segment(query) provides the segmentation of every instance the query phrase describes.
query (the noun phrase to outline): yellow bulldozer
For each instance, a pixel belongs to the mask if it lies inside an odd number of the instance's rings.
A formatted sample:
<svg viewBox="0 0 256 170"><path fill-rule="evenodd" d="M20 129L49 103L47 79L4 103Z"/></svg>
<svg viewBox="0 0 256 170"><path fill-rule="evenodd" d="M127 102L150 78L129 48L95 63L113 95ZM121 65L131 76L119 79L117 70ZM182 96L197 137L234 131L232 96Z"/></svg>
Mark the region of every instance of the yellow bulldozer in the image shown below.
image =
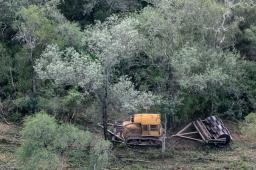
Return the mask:
<svg viewBox="0 0 256 170"><path fill-rule="evenodd" d="M109 123L108 126L112 126L107 129L112 142L124 143L129 146L161 146L165 141L166 135L164 130L161 125L161 118L160 114L146 113L141 113L139 114L134 114L129 117L129 119L122 121L117 121L113 124ZM232 139L231 135L228 129L224 125L221 119L215 116L210 116L203 120L199 119L195 121L191 122L180 131L175 134L171 135L170 138L175 137L192 140L195 141L207 144L212 144L216 145L221 146L228 144ZM102 125L99 126L103 127Z"/></svg>
<svg viewBox="0 0 256 170"><path fill-rule="evenodd" d="M108 129L109 136L111 137L111 141L115 143L124 143L129 146L161 146L162 144L164 134L164 130L161 125L161 121L160 114L146 113L141 113L139 114L135 114L130 116L129 119L122 121L116 121L113 125L112 123L108 123L109 128ZM99 124L99 126L103 128L103 126Z"/></svg>
<svg viewBox="0 0 256 170"><path fill-rule="evenodd" d="M118 130L120 136L121 134L127 145L161 145L162 141L163 132L163 128L161 126L161 122L160 115L158 114L135 114L130 117L130 120L122 122L122 128L119 132Z"/></svg>

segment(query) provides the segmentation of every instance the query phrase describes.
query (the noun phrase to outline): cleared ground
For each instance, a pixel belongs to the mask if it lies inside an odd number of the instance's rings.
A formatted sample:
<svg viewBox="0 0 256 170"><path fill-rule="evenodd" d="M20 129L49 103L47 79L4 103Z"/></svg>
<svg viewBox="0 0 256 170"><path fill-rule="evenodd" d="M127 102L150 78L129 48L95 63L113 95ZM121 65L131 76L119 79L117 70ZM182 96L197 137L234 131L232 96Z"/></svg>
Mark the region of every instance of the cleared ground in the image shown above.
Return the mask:
<svg viewBox="0 0 256 170"><path fill-rule="evenodd" d="M184 170L189 169L238 169L236 170L245 169L256 169L256 141L250 140L239 132L237 124L229 123L228 127L232 133L234 140L231 145L224 148L218 148L206 146L203 146L199 144L185 140L180 140L168 139L167 144L167 150L165 154L162 154L160 149L144 148L128 148L124 146L118 146L113 149L115 157L113 161L110 169L138 170L147 169L176 169ZM19 127L12 125L7 125L0 122L0 169L17 169L15 157L15 151L19 144Z"/></svg>
<svg viewBox="0 0 256 170"><path fill-rule="evenodd" d="M183 170L196 169L233 169L237 170L246 169L256 169L256 141L250 140L239 132L238 124L233 123L229 122L225 122L226 126L230 129L233 137L233 142L228 146L223 148L219 148L207 146L204 146L200 144L186 140L173 139L168 139L167 144L167 150L165 154L162 154L160 149L150 149L146 148L142 149L120 148L114 148L115 154L119 159L112 165L112 169L122 169L126 170L135 169L150 169L154 170L169 169L179 169Z"/></svg>
<svg viewBox="0 0 256 170"><path fill-rule="evenodd" d="M12 169L16 169L15 151L19 144L19 129L17 126L4 124L5 123L0 123L0 168L1 170L8 169L6 170Z"/></svg>

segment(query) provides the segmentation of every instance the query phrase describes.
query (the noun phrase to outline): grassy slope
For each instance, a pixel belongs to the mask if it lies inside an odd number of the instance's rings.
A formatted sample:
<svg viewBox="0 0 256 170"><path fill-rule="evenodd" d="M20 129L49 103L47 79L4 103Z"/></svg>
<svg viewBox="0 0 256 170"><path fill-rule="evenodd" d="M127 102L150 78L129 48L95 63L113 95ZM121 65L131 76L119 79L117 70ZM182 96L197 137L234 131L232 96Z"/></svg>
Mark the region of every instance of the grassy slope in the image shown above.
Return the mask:
<svg viewBox="0 0 256 170"><path fill-rule="evenodd" d="M203 146L198 144L183 140L168 140L167 152L163 155L159 149L153 149L145 148L135 149L123 147L118 147L114 148L114 152L117 158L113 162L110 169L122 169L126 170L152 169L156 170L159 169L256 169L256 141L249 140L238 132L236 125L228 125L232 132L234 140L230 146L223 148L215 148L207 146ZM0 123L0 169L12 169L17 168L15 158L14 156L15 150L18 146L18 142L19 136L18 137L19 128L15 126L11 126Z"/></svg>
<svg viewBox="0 0 256 170"><path fill-rule="evenodd" d="M150 169L154 170L169 169L223 169L256 169L256 141L250 140L241 134L238 129L238 125L231 123L226 123L231 132L233 137L233 141L230 146L223 148L219 148L207 146L203 146L197 143L191 142L186 140L170 139L168 141L166 154L162 155L160 150L154 149L139 149L141 150L119 148L115 149L115 154L124 157L116 161L116 165L112 164L112 169L122 169L126 170L135 169Z"/></svg>
<svg viewBox="0 0 256 170"><path fill-rule="evenodd" d="M121 159L122 161L119 160L115 166L111 169L122 169L126 170L133 169L155 169L153 170L162 169L239 169L256 169L256 148L251 147L251 144L234 142L231 146L226 148L220 149L212 148L205 146L197 147L199 148L168 149L167 153L163 157L158 150L147 150L141 151L127 150L125 156L126 158ZM143 160L146 162L136 162L139 160ZM129 160L132 159L132 161Z"/></svg>

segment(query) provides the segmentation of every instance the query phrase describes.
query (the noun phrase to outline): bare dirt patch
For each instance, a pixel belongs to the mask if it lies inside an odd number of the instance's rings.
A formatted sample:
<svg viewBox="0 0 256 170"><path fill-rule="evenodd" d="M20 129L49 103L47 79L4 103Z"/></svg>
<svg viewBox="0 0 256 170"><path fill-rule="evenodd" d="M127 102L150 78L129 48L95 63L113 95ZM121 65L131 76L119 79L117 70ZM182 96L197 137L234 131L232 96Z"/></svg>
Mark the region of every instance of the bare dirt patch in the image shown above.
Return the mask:
<svg viewBox="0 0 256 170"><path fill-rule="evenodd" d="M0 169L17 169L16 167L15 152L19 144L19 129L17 126L13 125L9 125L5 123L1 123L0 121Z"/></svg>
<svg viewBox="0 0 256 170"><path fill-rule="evenodd" d="M228 169L232 170L245 169L256 169L256 142L249 139L244 135L240 132L238 123L229 122L225 122L226 127L230 130L233 138L233 141L227 146L223 148L219 148L211 146L205 145L195 142L187 140L176 138L170 138L170 135L167 141L167 149L166 153L162 154L160 149L145 148L141 149L118 148L113 151L118 155L122 154L121 155L126 158L115 162L117 163L111 167L114 169L122 169L126 170L131 169L149 169L160 170L164 169L177 170L204 169ZM133 160L131 161L125 161L128 160Z"/></svg>

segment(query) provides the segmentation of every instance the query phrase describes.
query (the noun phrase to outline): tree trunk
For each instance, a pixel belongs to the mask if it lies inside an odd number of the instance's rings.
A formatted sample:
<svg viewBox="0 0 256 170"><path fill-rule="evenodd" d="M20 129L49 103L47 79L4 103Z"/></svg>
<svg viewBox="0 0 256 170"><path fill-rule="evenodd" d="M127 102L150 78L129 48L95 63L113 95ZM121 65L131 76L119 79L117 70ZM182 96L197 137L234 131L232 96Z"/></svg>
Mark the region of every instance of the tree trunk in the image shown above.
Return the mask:
<svg viewBox="0 0 256 170"><path fill-rule="evenodd" d="M102 113L103 129L104 136L105 140L108 140L107 124L108 118L107 114L108 104L108 70L109 69L105 68L105 76L104 89L103 104Z"/></svg>
<svg viewBox="0 0 256 170"><path fill-rule="evenodd" d="M31 46L30 51L30 62L32 69L32 97L35 98L36 94L36 75L33 67L34 63L33 54L33 49ZM32 113L35 113L36 111L35 105L33 105L32 109Z"/></svg>
<svg viewBox="0 0 256 170"><path fill-rule="evenodd" d="M103 112L102 116L103 124L103 131L105 140L109 139L108 138L107 131L107 89L105 88L103 103Z"/></svg>
<svg viewBox="0 0 256 170"><path fill-rule="evenodd" d="M166 123L166 128L165 126L166 130L170 130L171 129L172 117L170 113L167 115L165 115L166 121L165 119Z"/></svg>
<svg viewBox="0 0 256 170"><path fill-rule="evenodd" d="M16 95L16 88L14 82L13 76L12 71L13 73L12 68L13 67L9 67L10 81L13 88L13 90L15 93Z"/></svg>
<svg viewBox="0 0 256 170"><path fill-rule="evenodd" d="M32 70L32 90L33 96L36 92L36 77L35 72L33 67ZM32 66L32 68L34 64L33 57L33 48L30 48L30 63Z"/></svg>
<svg viewBox="0 0 256 170"><path fill-rule="evenodd" d="M166 135L167 131L167 114L165 114L165 122L164 131L162 143L162 153L165 153L166 147L166 137L167 133Z"/></svg>

